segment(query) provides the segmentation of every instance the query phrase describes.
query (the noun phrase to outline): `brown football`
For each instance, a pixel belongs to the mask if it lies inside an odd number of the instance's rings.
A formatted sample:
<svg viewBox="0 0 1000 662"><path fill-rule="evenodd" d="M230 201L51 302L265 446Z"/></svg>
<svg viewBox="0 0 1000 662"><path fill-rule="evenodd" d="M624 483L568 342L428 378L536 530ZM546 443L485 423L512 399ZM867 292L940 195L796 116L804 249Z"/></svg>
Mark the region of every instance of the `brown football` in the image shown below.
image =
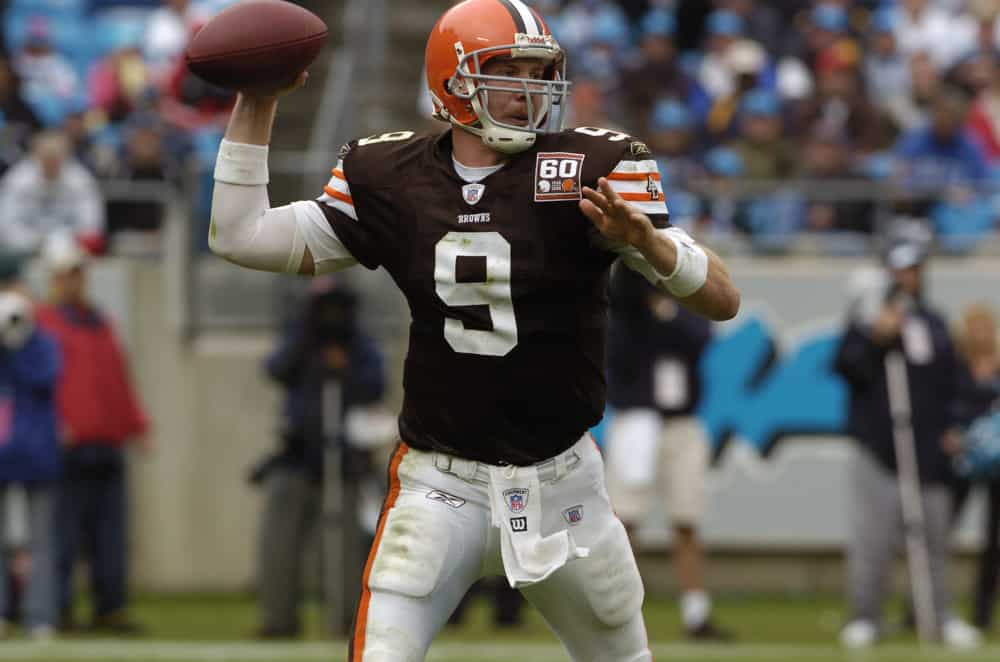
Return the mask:
<svg viewBox="0 0 1000 662"><path fill-rule="evenodd" d="M306 9L282 0L247 0L229 7L211 19L193 38L186 51L186 62L191 72L212 84L229 89L277 89L293 82L315 59L327 38L328 30L322 19Z"/></svg>

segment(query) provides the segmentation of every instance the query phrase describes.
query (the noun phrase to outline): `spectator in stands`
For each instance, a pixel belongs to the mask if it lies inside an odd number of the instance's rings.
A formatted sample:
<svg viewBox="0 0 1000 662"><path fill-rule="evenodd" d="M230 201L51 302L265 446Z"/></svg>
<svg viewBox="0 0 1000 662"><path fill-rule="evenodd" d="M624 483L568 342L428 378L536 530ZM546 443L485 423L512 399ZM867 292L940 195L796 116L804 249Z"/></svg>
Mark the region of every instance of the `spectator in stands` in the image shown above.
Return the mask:
<svg viewBox="0 0 1000 662"><path fill-rule="evenodd" d="M165 129L159 117L151 113L142 113L131 116L123 130L123 145L117 161L118 167L114 174L115 179L139 182L167 184L178 180L180 166L164 151ZM113 238L116 233L123 231L156 231L160 229L165 211L162 201L153 199L111 201L108 205L108 236Z"/></svg>
<svg viewBox="0 0 1000 662"><path fill-rule="evenodd" d="M111 52L92 67L88 84L93 108L102 111L108 121L115 123L121 122L151 99L152 87L151 75L142 57L140 35L134 34L126 27L122 26L118 30L120 34L115 35Z"/></svg>
<svg viewBox="0 0 1000 662"><path fill-rule="evenodd" d="M609 106L610 115L618 115L622 86L620 71L626 44L629 40L629 25L616 13L605 12L598 15L590 28L589 39L576 60L576 71L591 81L599 85Z"/></svg>
<svg viewBox="0 0 1000 662"><path fill-rule="evenodd" d="M801 181L807 191L823 191L831 181L840 182L862 181L861 177L856 174L851 166L850 144L843 131L820 124L814 127L803 150ZM807 196L802 227L811 232L849 232L869 234L873 231L874 215L874 206L870 200L850 198L835 200L828 198L811 198Z"/></svg>
<svg viewBox="0 0 1000 662"><path fill-rule="evenodd" d="M86 555L90 571L94 630L128 635L139 630L127 614L127 503L125 449L131 442L148 451L147 420L131 384L124 354L108 317L96 307L88 295L86 256L72 236L59 232L48 237L42 251L42 263L49 273L50 301L37 309L38 324L56 338L63 356L63 370L56 389L57 408L61 419L64 468L58 516L61 545L59 560L60 627L67 630L75 628L73 568L81 553Z"/></svg>
<svg viewBox="0 0 1000 662"><path fill-rule="evenodd" d="M301 629L299 610L302 602L303 554L309 536L316 533L322 509L322 486L325 455L329 443L338 443L346 459L342 479L348 490L355 489L362 476L372 468L369 453L357 449L372 443L360 436L380 436L374 428L362 429L351 425L350 418L382 399L384 384L383 359L373 339L360 329L356 316L356 295L329 277L314 282L311 295L300 315L291 320L276 351L266 361L267 374L285 389L284 419L279 448L254 469L252 480L263 485L265 494L258 546L259 636L265 638L297 637ZM330 384L337 384L340 400L331 405L324 397ZM345 510L357 502L354 498L344 497ZM337 430L337 439L328 439L329 429ZM396 433L392 419L387 437ZM339 416L332 426L325 416ZM356 557L363 560L363 550L359 546Z"/></svg>
<svg viewBox="0 0 1000 662"><path fill-rule="evenodd" d="M650 117L650 146L660 165L662 183L664 190L687 186L690 180L705 174L698 158L698 141L694 119L690 111L680 102L668 98L657 102Z"/></svg>
<svg viewBox="0 0 1000 662"><path fill-rule="evenodd" d="M797 105L793 115L793 134L804 137L812 127L821 122L834 128L845 131L857 151L864 154L886 149L891 143L890 127L870 101L864 90L861 69L861 54L857 44L852 41L839 41L819 54L816 60L817 85L814 93L810 98Z"/></svg>
<svg viewBox="0 0 1000 662"><path fill-rule="evenodd" d="M84 166L93 174L100 177L114 169L116 158L114 151L106 141L99 140L100 133L95 127L94 116L90 111L88 104L83 100L67 114L60 129L65 135L69 143L71 157Z"/></svg>
<svg viewBox="0 0 1000 662"><path fill-rule="evenodd" d="M995 166L1000 160L1000 70L997 66L997 62L993 61L988 85L979 91L971 106L967 121L967 128L970 135L974 137L982 149L985 157L990 164Z"/></svg>
<svg viewBox="0 0 1000 662"><path fill-rule="evenodd" d="M673 299L627 269L615 269L611 289L612 308L608 345L608 401L615 411L609 427L606 453L608 492L616 512L629 533L633 546L639 547L638 528L650 515L654 499L662 502L669 514L673 530L672 555L679 590L682 622L688 637L701 640L728 640L732 636L712 624L710 599L705 589L702 551L697 533L707 505L706 480L711 446L703 427L694 414L700 396L699 361L712 336L711 322L686 311Z"/></svg>
<svg viewBox="0 0 1000 662"><path fill-rule="evenodd" d="M837 352L834 369L845 379L849 390L848 431L858 443L851 488L853 529L848 548L848 581L849 621L841 633L841 644L853 648L871 647L881 634L881 614L895 551L902 541L903 525L893 427L885 363L888 352L900 352L905 362L911 409L911 422L919 472L919 482L938 631L946 645L962 648L978 646L979 633L953 615L949 583L951 499L948 485L951 479L951 465L942 444L950 422L949 406L956 395L957 361L945 321L924 299L924 266L930 235L906 230L892 239L885 257L886 285L880 284L860 298Z"/></svg>
<svg viewBox="0 0 1000 662"><path fill-rule="evenodd" d="M760 44L769 52L778 54L784 40L782 34L784 30L780 16L773 6L754 0L714 0L714 7L719 10L729 11L741 17L744 22L746 37Z"/></svg>
<svg viewBox="0 0 1000 662"><path fill-rule="evenodd" d="M705 122L706 132L710 141L718 143L734 138L739 133L740 109L747 95L756 89L771 89L773 82L772 72L765 52L761 46L755 42L743 39L732 43L726 53L725 62L733 83L729 92L713 99Z"/></svg>
<svg viewBox="0 0 1000 662"><path fill-rule="evenodd" d="M598 127L613 130L625 130L608 116L608 105L606 96L597 82L584 78L577 78L573 84L573 94L570 103L570 118L566 125L580 127Z"/></svg>
<svg viewBox="0 0 1000 662"><path fill-rule="evenodd" d="M994 0L965 0L965 10L970 18L978 24L977 40L977 50L984 51L995 50L1000 44L997 39L1000 34L1000 4Z"/></svg>
<svg viewBox="0 0 1000 662"><path fill-rule="evenodd" d="M899 131L904 132L922 127L929 121L931 107L935 99L941 92L943 85L942 75L928 52L920 52L909 57L908 66L910 85L909 94L897 95L883 100L885 111L892 122Z"/></svg>
<svg viewBox="0 0 1000 662"><path fill-rule="evenodd" d="M943 186L953 187L971 195L971 189L982 182L988 174L988 167L982 148L965 128L968 106L965 96L953 89L946 89L934 99L931 120L927 126L907 132L901 136L896 148L900 170L899 177L904 186L911 190L926 191L935 197Z"/></svg>
<svg viewBox="0 0 1000 662"><path fill-rule="evenodd" d="M797 161L796 148L783 137L783 121L779 99L774 93L764 90L755 90L744 96L740 109L740 136L732 145L739 154L744 165L744 175L749 178L770 180L788 178L795 174L798 166Z"/></svg>
<svg viewBox="0 0 1000 662"><path fill-rule="evenodd" d="M211 85L191 73L184 62L180 61L174 65L174 69L166 77L162 85L160 112L168 124L179 129L191 132L204 130L221 133L227 121L235 100L235 94L231 91ZM195 26L191 31L195 33L200 26Z"/></svg>
<svg viewBox="0 0 1000 662"><path fill-rule="evenodd" d="M612 0L571 0L563 9L558 18L556 36L563 48L570 52L582 53L591 39L594 27L602 19L608 23L614 22L623 25L627 25L627 18L617 3Z"/></svg>
<svg viewBox="0 0 1000 662"><path fill-rule="evenodd" d="M901 50L908 55L924 51L928 52L937 66L941 68L948 68L963 54L973 49L978 35L978 27L975 20L967 15L955 16L928 0L899 0L896 8L895 27L896 37Z"/></svg>
<svg viewBox="0 0 1000 662"><path fill-rule="evenodd" d="M964 309L956 329L955 339L961 361L955 419L964 428L981 416L1000 406L1000 353L998 349L997 325L993 312L987 305L975 304ZM978 578L975 586L972 609L974 625L984 630L992 629L1000 569L1000 475L984 482L988 497L983 530L984 544L979 556ZM956 492L956 516L969 493L971 485L963 481ZM946 450L955 454L960 449L960 440L953 438Z"/></svg>
<svg viewBox="0 0 1000 662"><path fill-rule="evenodd" d="M732 94L737 84L726 58L729 47L744 36L745 23L742 17L730 11L716 10L710 14L706 20L706 39L701 60L698 66L697 80L701 86L712 99Z"/></svg>
<svg viewBox="0 0 1000 662"><path fill-rule="evenodd" d="M60 453L54 395L55 385L60 369L59 351L54 340L34 324L30 299L9 279L14 274L3 274L0 295L0 638L7 637L9 625L5 620L13 596L7 581L8 560L16 566L15 577L27 568L23 607L23 626L33 639L45 641L54 637L57 614L57 551L55 516L60 468Z"/></svg>
<svg viewBox="0 0 1000 662"><path fill-rule="evenodd" d="M49 25L44 18L40 18L30 24L27 38L21 50L14 59L14 68L22 82L22 90L25 99L46 125L52 126L60 124L66 112L66 107L82 96L84 91L83 83L70 61L63 55L55 50L52 45Z"/></svg>
<svg viewBox="0 0 1000 662"><path fill-rule="evenodd" d="M894 31L894 18L896 14L890 9L882 8L872 14L869 26L867 48L864 58L864 68L866 89L879 91L872 98L873 105L882 110L887 112L911 94L911 80L909 59L899 50Z"/></svg>
<svg viewBox="0 0 1000 662"><path fill-rule="evenodd" d="M849 17L844 7L830 2L817 0L809 3L809 7L803 9L796 14L794 20L796 31L789 35L788 43L785 47L789 54L793 55L803 62L810 71L815 71L818 55L840 42L850 40L849 28L850 24Z"/></svg>
<svg viewBox="0 0 1000 662"><path fill-rule="evenodd" d="M744 230L747 226L747 201L736 194L734 185L745 176L745 167L741 156L737 151L728 147L716 147L706 153L703 160L709 186L702 194L700 207L702 215L699 225L716 232L727 232L740 228Z"/></svg>
<svg viewBox="0 0 1000 662"><path fill-rule="evenodd" d="M73 234L92 252L99 252L103 249L105 216L104 202L97 180L70 153L70 145L65 135L58 131L49 131L37 135L33 141L31 156L24 158L8 171L0 181L0 249L30 252L39 248L46 235L57 230L67 231Z"/></svg>
<svg viewBox="0 0 1000 662"><path fill-rule="evenodd" d="M150 15L143 40L143 55L154 79L158 80L167 76L174 70L189 41L193 26L204 21L204 17L200 16L191 5L190 0L163 0L162 5Z"/></svg>
<svg viewBox="0 0 1000 662"><path fill-rule="evenodd" d="M995 66L997 54L991 50L986 52L980 51L973 51L960 58L950 72L949 77L951 83L970 99L975 98L983 90L989 86L995 73Z"/></svg>
<svg viewBox="0 0 1000 662"><path fill-rule="evenodd" d="M705 171L700 161L698 133L693 116L683 104L667 97L657 103L650 116L650 123L646 135L650 136L650 146L658 163L665 195L670 205L671 223L696 233L701 214L701 202L690 189L692 181L705 177Z"/></svg>
<svg viewBox="0 0 1000 662"><path fill-rule="evenodd" d="M677 49L674 40L676 21L673 14L663 9L652 9L641 18L640 25L640 40L638 57L627 60L623 67L624 87L631 113L637 127L648 127L649 114L657 100L663 98L672 98L688 106L700 124L707 111L709 99L699 85L681 67L677 57Z"/></svg>
<svg viewBox="0 0 1000 662"><path fill-rule="evenodd" d="M41 122L23 97L20 79L11 66L10 61L0 54L0 175L23 156L29 145L30 137L42 127Z"/></svg>
<svg viewBox="0 0 1000 662"><path fill-rule="evenodd" d="M905 209L906 213L931 218L943 249L960 253L975 246L984 234L994 229L996 224L995 212L980 188L988 181L989 167L982 147L965 127L968 115L968 102L962 93L949 87L934 99L931 120L928 126L913 130L900 137L896 150L898 168L896 175L898 183L908 194L908 200L896 206Z"/></svg>

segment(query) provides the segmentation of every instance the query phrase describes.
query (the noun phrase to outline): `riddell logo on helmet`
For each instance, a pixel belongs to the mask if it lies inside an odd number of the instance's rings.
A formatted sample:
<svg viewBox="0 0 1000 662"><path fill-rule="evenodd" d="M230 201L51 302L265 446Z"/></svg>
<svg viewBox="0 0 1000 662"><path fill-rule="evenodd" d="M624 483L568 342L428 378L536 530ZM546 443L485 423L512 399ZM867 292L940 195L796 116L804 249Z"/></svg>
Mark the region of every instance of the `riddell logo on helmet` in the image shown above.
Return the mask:
<svg viewBox="0 0 1000 662"><path fill-rule="evenodd" d="M515 43L518 45L545 46L552 46L553 38L549 35L531 35L524 33L515 33Z"/></svg>

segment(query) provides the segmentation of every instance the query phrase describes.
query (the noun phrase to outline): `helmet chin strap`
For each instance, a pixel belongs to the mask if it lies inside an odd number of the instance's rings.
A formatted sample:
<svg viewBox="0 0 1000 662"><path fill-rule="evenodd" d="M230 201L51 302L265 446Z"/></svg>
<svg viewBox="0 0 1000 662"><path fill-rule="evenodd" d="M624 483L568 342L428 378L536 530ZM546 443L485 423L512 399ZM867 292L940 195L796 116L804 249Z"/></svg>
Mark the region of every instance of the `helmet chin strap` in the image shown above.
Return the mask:
<svg viewBox="0 0 1000 662"><path fill-rule="evenodd" d="M505 154L517 154L531 148L536 142L536 133L529 131L520 131L497 126L491 119L479 101L478 93L471 98L471 103L483 128L464 125L452 122L461 128L480 137L484 144L493 149Z"/></svg>

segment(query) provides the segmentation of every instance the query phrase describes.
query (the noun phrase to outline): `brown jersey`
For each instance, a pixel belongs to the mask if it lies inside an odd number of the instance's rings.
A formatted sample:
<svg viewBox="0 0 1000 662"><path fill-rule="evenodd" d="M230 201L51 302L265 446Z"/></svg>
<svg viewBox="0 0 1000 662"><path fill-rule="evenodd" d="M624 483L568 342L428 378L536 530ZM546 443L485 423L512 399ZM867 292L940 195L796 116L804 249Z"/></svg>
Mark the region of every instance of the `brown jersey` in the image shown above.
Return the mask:
<svg viewBox="0 0 1000 662"><path fill-rule="evenodd" d="M656 167L644 145L620 133L585 128L539 137L534 148L509 158L502 169L470 185L455 173L450 132L428 136L399 131L346 144L325 194L317 202L340 241L356 260L370 269L384 266L408 300L412 318L404 376L405 397L399 423L402 439L414 448L440 451L484 462L523 465L546 459L568 448L602 417L605 401L605 359L608 271L616 257L579 209L582 186L596 187L597 178L607 175L621 195L647 213L659 228L669 225Z"/></svg>

